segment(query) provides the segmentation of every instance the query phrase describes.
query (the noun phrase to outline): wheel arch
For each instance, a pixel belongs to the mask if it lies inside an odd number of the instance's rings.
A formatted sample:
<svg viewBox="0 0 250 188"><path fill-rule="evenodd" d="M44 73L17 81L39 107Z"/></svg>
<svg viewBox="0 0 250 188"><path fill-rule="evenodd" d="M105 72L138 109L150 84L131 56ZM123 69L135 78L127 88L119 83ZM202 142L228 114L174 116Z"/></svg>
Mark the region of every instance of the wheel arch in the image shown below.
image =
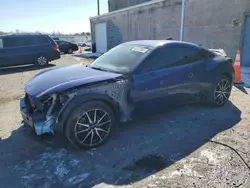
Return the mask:
<svg viewBox="0 0 250 188"><path fill-rule="evenodd" d="M63 134L65 131L65 125L70 114L75 108L86 102L93 101L99 101L104 103L110 107L114 113L115 115L116 120L119 120L119 104L115 100L110 97L106 95L100 94L96 94L92 93L90 94L86 94L78 96L77 96L70 101L68 105L64 107L64 109L60 113L58 117L58 121L56 125L55 130Z"/></svg>
<svg viewBox="0 0 250 188"><path fill-rule="evenodd" d="M227 59L218 65L220 65L220 74L221 76L225 76L229 78L230 78L231 81L233 81L234 77L234 69L232 64L231 59Z"/></svg>
<svg viewBox="0 0 250 188"><path fill-rule="evenodd" d="M228 77L232 82L233 80L233 75L227 72L222 72L222 74L220 75Z"/></svg>

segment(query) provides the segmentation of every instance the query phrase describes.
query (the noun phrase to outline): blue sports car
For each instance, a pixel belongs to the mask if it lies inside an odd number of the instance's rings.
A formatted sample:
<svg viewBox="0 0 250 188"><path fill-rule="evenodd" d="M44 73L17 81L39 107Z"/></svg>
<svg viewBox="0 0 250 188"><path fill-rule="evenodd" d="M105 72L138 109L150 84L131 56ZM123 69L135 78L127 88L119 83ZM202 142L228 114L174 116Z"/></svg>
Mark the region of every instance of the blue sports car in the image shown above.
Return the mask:
<svg viewBox="0 0 250 188"><path fill-rule="evenodd" d="M149 108L189 102L201 102L208 103L218 106L222 106L227 102L231 92L234 72L231 59L218 55L195 44L170 40L148 40L144 41L135 41L124 43L113 48L94 61L89 67L82 65L77 65L62 67L54 67L43 71L35 75L25 86L25 94L20 101L21 114L25 123L33 127L38 135L46 133L64 134L73 145L88 148L96 147L106 141L119 121L125 122L132 119L133 112L137 109L149 109Z"/></svg>

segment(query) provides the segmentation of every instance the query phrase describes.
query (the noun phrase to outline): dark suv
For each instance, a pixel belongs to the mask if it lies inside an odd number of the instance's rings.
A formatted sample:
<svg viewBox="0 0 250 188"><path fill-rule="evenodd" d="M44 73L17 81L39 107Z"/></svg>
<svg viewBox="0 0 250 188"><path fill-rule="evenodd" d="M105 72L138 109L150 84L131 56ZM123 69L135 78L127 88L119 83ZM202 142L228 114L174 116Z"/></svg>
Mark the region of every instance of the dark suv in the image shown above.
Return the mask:
<svg viewBox="0 0 250 188"><path fill-rule="evenodd" d="M11 66L30 64L34 64L39 67L42 67L47 65L49 61L55 60L60 58L60 52L58 46L53 39L52 39L47 35L35 34L37 35L12 35L0 36L0 67Z"/></svg>

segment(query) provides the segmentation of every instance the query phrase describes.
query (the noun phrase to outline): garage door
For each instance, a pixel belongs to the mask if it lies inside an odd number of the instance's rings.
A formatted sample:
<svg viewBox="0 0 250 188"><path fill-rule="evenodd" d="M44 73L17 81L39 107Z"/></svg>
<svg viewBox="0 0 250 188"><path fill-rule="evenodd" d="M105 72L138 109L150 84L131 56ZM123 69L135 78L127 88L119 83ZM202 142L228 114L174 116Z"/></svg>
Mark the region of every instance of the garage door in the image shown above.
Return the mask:
<svg viewBox="0 0 250 188"><path fill-rule="evenodd" d="M96 52L103 53L107 51L107 27L106 22L102 22L104 23L99 23L95 25L95 36L96 48Z"/></svg>

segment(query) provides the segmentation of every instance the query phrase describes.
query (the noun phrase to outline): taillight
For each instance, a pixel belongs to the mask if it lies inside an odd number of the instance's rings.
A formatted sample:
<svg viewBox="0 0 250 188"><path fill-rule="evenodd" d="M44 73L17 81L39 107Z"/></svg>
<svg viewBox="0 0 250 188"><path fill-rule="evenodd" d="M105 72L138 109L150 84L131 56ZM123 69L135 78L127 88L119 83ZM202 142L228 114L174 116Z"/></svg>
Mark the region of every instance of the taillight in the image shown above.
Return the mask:
<svg viewBox="0 0 250 188"><path fill-rule="evenodd" d="M59 46L57 45L55 45L51 47L55 50L58 50L59 52Z"/></svg>

